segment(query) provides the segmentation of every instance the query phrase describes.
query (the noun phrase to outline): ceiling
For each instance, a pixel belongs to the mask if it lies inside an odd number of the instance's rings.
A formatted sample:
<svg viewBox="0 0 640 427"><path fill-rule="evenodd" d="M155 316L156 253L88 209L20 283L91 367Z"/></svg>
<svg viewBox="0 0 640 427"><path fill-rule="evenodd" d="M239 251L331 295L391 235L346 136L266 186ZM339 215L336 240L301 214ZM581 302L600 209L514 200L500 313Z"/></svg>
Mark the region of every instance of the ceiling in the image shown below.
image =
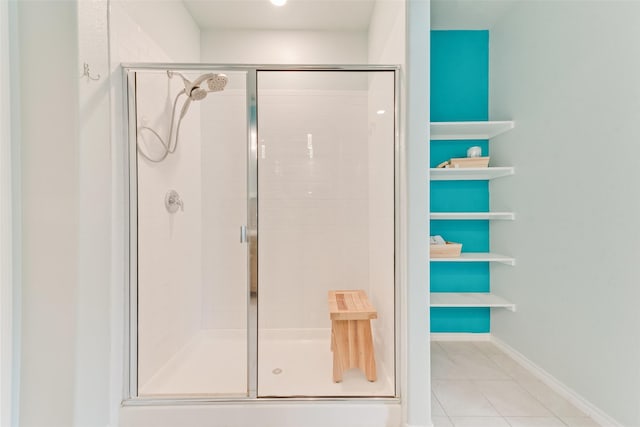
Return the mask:
<svg viewBox="0 0 640 427"><path fill-rule="evenodd" d="M368 29L375 2L375 0L288 0L287 4L281 7L274 6L267 0L182 0L186 7L201 29L242 30L293 30L364 31Z"/></svg>
<svg viewBox="0 0 640 427"><path fill-rule="evenodd" d="M279 7L274 6L267 0L182 0L185 6L201 29L217 30L295 30L346 31L367 31L371 18L376 0L291 0L285 6ZM512 7L520 0L431 0L431 29L489 29ZM402 0L377 0L378 1L404 1Z"/></svg>

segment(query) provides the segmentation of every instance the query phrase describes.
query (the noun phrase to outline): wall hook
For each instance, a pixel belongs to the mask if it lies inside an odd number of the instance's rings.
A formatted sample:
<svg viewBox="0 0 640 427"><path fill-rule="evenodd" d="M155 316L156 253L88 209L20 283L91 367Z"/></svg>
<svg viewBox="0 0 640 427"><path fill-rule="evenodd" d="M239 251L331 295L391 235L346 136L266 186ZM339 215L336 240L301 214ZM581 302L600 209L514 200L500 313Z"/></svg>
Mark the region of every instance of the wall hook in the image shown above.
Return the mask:
<svg viewBox="0 0 640 427"><path fill-rule="evenodd" d="M100 74L95 75L97 76L92 76L90 70L89 64L85 62L83 65L83 74L81 75L81 79L82 77L86 77L90 80L96 81L100 79Z"/></svg>

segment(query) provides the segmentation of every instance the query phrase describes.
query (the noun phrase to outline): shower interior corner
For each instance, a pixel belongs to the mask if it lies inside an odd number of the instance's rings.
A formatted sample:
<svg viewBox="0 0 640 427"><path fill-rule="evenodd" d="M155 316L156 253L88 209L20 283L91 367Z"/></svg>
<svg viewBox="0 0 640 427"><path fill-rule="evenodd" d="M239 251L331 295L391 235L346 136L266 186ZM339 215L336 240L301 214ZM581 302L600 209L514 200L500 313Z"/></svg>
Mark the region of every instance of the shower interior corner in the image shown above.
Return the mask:
<svg viewBox="0 0 640 427"><path fill-rule="evenodd" d="M129 115L132 188L131 207L136 219L131 251L136 255L135 276L131 279L136 326L131 345L135 350L137 397L178 398L201 397L396 397L395 174L395 72L391 70L334 71L296 70L280 71L256 70L257 86L248 85L251 70L233 69L192 70L133 69L129 72L135 108ZM377 381L368 381L360 369L347 369L341 382L333 382L333 361L327 295L330 290L364 289L378 314L371 322L377 372ZM257 97L255 107L247 99Z"/></svg>

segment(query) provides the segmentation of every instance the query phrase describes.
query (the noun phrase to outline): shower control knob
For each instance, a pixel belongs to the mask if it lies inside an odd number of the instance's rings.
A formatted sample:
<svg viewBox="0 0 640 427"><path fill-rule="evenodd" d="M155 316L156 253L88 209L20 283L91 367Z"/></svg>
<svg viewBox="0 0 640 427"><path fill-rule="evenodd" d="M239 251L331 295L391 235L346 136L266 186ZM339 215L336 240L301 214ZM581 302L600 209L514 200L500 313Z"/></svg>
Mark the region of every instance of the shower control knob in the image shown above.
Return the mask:
<svg viewBox="0 0 640 427"><path fill-rule="evenodd" d="M174 190L169 190L165 196L165 206L168 212L173 214L179 210L184 211L184 204L178 192Z"/></svg>

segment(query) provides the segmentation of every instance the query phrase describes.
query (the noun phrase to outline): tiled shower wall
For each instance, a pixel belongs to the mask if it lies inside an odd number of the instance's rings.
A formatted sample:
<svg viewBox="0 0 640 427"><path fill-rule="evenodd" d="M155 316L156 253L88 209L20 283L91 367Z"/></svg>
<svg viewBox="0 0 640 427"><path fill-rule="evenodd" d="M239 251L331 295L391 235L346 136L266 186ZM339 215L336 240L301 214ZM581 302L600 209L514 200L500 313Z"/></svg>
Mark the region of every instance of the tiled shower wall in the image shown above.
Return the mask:
<svg viewBox="0 0 640 427"><path fill-rule="evenodd" d="M394 217L393 72L370 79L366 76L278 76L263 75L259 80L259 127L258 156L259 166L260 282L260 326L269 329L307 329L328 328L327 290L361 288L368 292L382 320L374 322L380 342L393 343ZM203 189L203 328L242 329L246 324L246 251L238 240L238 233L246 208L241 199L246 196L246 106L243 91L231 89L202 105L203 136L202 159ZM234 87L243 86L234 80L243 77L230 75ZM393 360L393 344L390 348L387 358ZM288 85L300 88L296 90L285 89Z"/></svg>
<svg viewBox="0 0 640 427"><path fill-rule="evenodd" d="M247 121L246 76L244 72L228 73L229 83L224 92L212 94L202 103L202 143L200 165L202 172L202 193L203 225L201 239L203 262L202 299L198 306L202 314L202 329L245 329L247 324L247 291L248 269L247 244L240 242L240 227L247 223Z"/></svg>
<svg viewBox="0 0 640 427"><path fill-rule="evenodd" d="M366 91L288 91L260 91L259 120L260 139L259 144L259 229L260 327L270 329L305 328L328 328L327 291L333 289L368 288L369 281L368 260L368 177Z"/></svg>
<svg viewBox="0 0 640 427"><path fill-rule="evenodd" d="M199 312L195 310L201 297L201 259L200 242L201 226L200 129L199 105L194 102L182 123L178 149L161 163L152 163L138 155L137 185L138 207L138 354L139 358L138 381L141 386L180 349L199 328L200 318ZM182 82L177 79L169 80L166 73L139 73L137 80L137 118L139 126L149 126L166 138L169 128L171 108L175 94L181 90ZM165 194L172 189L179 193L184 203L184 211L169 213L165 207ZM148 131L142 130L138 132L140 146L156 153L152 148L158 146L157 139Z"/></svg>

